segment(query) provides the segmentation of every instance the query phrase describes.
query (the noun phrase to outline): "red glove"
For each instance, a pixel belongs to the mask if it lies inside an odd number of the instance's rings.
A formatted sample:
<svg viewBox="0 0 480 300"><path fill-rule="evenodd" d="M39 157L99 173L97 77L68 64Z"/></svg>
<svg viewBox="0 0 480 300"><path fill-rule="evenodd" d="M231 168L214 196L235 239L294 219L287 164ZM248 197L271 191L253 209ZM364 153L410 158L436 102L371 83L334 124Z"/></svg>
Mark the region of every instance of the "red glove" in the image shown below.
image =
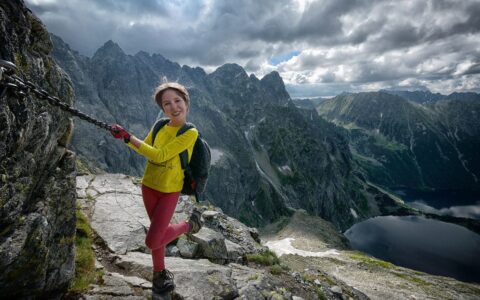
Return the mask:
<svg viewBox="0 0 480 300"><path fill-rule="evenodd" d="M130 141L130 137L131 135L121 126L117 124L112 124L111 127L111 134L112 134L114 138L119 139L123 138L126 143L127 143Z"/></svg>

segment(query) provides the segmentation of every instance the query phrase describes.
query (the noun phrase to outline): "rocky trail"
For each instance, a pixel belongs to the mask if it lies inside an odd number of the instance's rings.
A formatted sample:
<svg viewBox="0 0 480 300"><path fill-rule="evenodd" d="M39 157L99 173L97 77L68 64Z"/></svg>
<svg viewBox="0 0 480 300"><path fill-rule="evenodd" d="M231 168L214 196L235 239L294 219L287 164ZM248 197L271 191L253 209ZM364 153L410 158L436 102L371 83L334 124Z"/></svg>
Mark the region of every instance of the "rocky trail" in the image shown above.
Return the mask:
<svg viewBox="0 0 480 300"><path fill-rule="evenodd" d="M185 220L195 205L202 211L205 224L201 231L189 238L181 237L167 247L166 265L175 275L176 288L172 299L320 299L324 294L327 299L343 299L338 291L334 292L330 291L330 284L324 284L326 290L321 292L320 285L306 283L301 279L285 270L272 271L270 267L248 262L246 255L265 252L268 248L261 245L257 229L249 227L226 215L219 209L205 203L195 204L186 196L181 196L174 217L174 222ZM77 177L77 195L80 208L89 220L94 233L94 249L96 257L96 269L102 271L102 278L95 284L90 286L88 292L73 297L84 299L151 299L152 262L149 250L143 245L149 223L143 204L137 179L119 174L106 174L104 175L89 175Z"/></svg>
<svg viewBox="0 0 480 300"><path fill-rule="evenodd" d="M329 223L317 217L312 217L301 211L296 212L292 218L272 225L259 232L226 215L219 209L206 202L196 204L186 196L181 196L173 222L185 220L195 205L202 211L205 225L200 232L188 238L182 236L167 247L166 265L175 275L176 288L172 299L388 299L479 299L480 285L460 282L451 278L435 276L396 266L349 249L347 240ZM150 254L144 243L149 221L143 206L138 179L121 174L77 176L77 192L79 207L89 220L94 233L94 245L97 270L101 270L101 279L95 284L91 285L86 293L73 297L82 299L151 299L152 262ZM248 259L249 255L264 253L269 249L281 256L277 266L265 266Z"/></svg>

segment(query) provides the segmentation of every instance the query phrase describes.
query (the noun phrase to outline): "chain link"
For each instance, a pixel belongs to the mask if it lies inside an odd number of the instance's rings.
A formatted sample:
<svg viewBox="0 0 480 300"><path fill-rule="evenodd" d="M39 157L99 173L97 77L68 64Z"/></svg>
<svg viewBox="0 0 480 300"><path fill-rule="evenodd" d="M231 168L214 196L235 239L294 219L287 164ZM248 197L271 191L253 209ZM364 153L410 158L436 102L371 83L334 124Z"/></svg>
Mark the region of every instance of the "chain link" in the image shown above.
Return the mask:
<svg viewBox="0 0 480 300"><path fill-rule="evenodd" d="M32 93L37 97L48 102L50 105L58 107L74 116L107 130L112 132L112 127L107 123L97 120L90 116L70 106L66 103L60 100L58 97L49 95L48 92L40 88L30 81L26 81L15 75L17 69L15 65L11 62L3 60L0 60L0 97L3 97L8 89L13 89L19 97L25 97L27 94Z"/></svg>

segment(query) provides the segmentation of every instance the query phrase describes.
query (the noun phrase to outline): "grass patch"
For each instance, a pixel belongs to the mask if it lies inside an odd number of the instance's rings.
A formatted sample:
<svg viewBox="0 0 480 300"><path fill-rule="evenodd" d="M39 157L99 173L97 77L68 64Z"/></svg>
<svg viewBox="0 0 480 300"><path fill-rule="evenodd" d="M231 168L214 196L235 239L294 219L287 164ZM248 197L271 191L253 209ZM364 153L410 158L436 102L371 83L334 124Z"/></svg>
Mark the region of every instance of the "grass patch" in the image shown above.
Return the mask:
<svg viewBox="0 0 480 300"><path fill-rule="evenodd" d="M270 250L261 253L255 254L247 254L247 259L249 262L253 262L261 265L268 266L272 266L280 263L280 261L276 254Z"/></svg>
<svg viewBox="0 0 480 300"><path fill-rule="evenodd" d="M75 259L75 277L68 292L75 293L82 293L87 291L89 285L96 282L97 278L101 277L102 273L95 270L95 256L92 247L92 243L93 237L91 229L87 219L77 207L76 216L77 220L76 227L76 231L75 244L76 248Z"/></svg>
<svg viewBox="0 0 480 300"><path fill-rule="evenodd" d="M75 162L76 164L76 169L79 174L84 175L89 174L91 173L86 163L80 159L78 157Z"/></svg>
<svg viewBox="0 0 480 300"><path fill-rule="evenodd" d="M317 297L321 300L326 300L328 299L321 287L315 287L315 291L317 295Z"/></svg>
<svg viewBox="0 0 480 300"><path fill-rule="evenodd" d="M399 273L393 272L394 275L401 278L406 280L417 284L423 286L427 286L431 284L419 278L415 277L411 275Z"/></svg>
<svg viewBox="0 0 480 300"><path fill-rule="evenodd" d="M376 266L388 269L394 269L396 266L388 262L383 261L372 257L367 256L359 252L354 252L347 254L350 258L355 260L360 261L369 265Z"/></svg>
<svg viewBox="0 0 480 300"><path fill-rule="evenodd" d="M270 273L274 275L278 275L282 273L283 273L284 270L283 270L282 266L281 266L277 264L276 264L272 266L271 265L269 272L270 270Z"/></svg>
<svg viewBox="0 0 480 300"><path fill-rule="evenodd" d="M313 284L315 283L315 280L319 280L321 282L326 282L328 285L333 286L337 285L337 282L336 282L331 278L322 274L318 274L316 275L307 273L302 275L304 281L309 282Z"/></svg>
<svg viewBox="0 0 480 300"><path fill-rule="evenodd" d="M398 151L406 151L409 149L406 145L392 141L388 140L385 136L381 135L376 135L375 138L375 145L379 146L380 147L393 152Z"/></svg>

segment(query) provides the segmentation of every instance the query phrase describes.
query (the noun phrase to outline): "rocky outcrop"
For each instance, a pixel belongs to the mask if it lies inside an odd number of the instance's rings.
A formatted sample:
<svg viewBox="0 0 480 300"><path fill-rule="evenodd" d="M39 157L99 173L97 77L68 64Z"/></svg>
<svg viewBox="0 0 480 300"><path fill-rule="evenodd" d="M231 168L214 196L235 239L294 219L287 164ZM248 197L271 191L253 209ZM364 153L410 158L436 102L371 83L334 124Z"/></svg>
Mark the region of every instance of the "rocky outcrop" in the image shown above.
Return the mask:
<svg viewBox="0 0 480 300"><path fill-rule="evenodd" d="M66 114L31 95L22 96L14 93L14 89L10 88L0 97L0 271L0 296L7 299L53 297L63 292L68 286L74 275L75 195L75 172L74 155L66 149L73 125ZM17 75L31 81L69 104L73 103L73 91L71 83L66 75L49 56L52 46L48 33L38 19L24 6L23 1L13 1L8 0L0 2L0 58L16 63L18 70Z"/></svg>
<svg viewBox="0 0 480 300"><path fill-rule="evenodd" d="M310 287L304 286L289 273L281 270L275 275L267 269L248 262L247 255L266 252L267 248L261 244L257 230L246 226L237 220L226 215L219 209L208 203L194 203L187 197L181 196L174 215L174 222L185 220L194 206L203 211L202 215L205 220L205 226L190 238L181 237L167 246L166 267L175 274L176 289L174 295L176 299L316 299L317 291ZM145 233L149 225L140 195L140 188L136 179L122 174L95 175L77 176L77 192L81 209L89 218L96 236L94 248L97 254L97 267L104 269L103 281L93 284L83 298L92 299L129 297L133 299L147 299L151 294L152 265L150 251L144 247Z"/></svg>
<svg viewBox="0 0 480 300"><path fill-rule="evenodd" d="M480 291L478 284L465 283L449 278L431 275L396 266L351 250L346 239L331 223L300 210L294 213L291 219L272 224L262 230L261 239L257 231L224 214L221 210L208 203L194 203L187 197L181 197L174 216L174 223L184 220L195 205L201 212L206 224L201 231L190 238L181 237L167 246L166 267L175 274L176 291L172 294L174 299L390 299L424 299L431 297L438 299L476 299ZM139 192L138 179L119 174L77 176L77 191L82 210L89 218L96 235L94 248L97 256L97 269L103 269L103 279L92 285L82 298L87 299L149 299L151 295L152 264L150 255L142 244L148 225ZM246 254L262 253L268 248L279 254L280 261L277 269L258 265L245 258Z"/></svg>
<svg viewBox="0 0 480 300"><path fill-rule="evenodd" d="M77 177L77 193L81 200L82 206L90 217L92 228L104 242L109 251L119 254L136 251L146 252L144 242L150 221L144 208L141 196L141 191L136 179L122 174L107 174L103 175L89 175ZM222 262L241 261L247 253L256 253L266 250L259 244L258 233L255 228L250 228L232 218L227 216L216 207L203 205L202 207L205 226L196 234L192 236L190 243L197 244L199 256ZM194 206L193 201L186 196L181 196L173 218L174 222L180 222L187 219ZM186 242L171 244L170 248L190 247ZM180 254L188 249L175 250L171 248L170 252ZM197 255L189 255L196 258Z"/></svg>

